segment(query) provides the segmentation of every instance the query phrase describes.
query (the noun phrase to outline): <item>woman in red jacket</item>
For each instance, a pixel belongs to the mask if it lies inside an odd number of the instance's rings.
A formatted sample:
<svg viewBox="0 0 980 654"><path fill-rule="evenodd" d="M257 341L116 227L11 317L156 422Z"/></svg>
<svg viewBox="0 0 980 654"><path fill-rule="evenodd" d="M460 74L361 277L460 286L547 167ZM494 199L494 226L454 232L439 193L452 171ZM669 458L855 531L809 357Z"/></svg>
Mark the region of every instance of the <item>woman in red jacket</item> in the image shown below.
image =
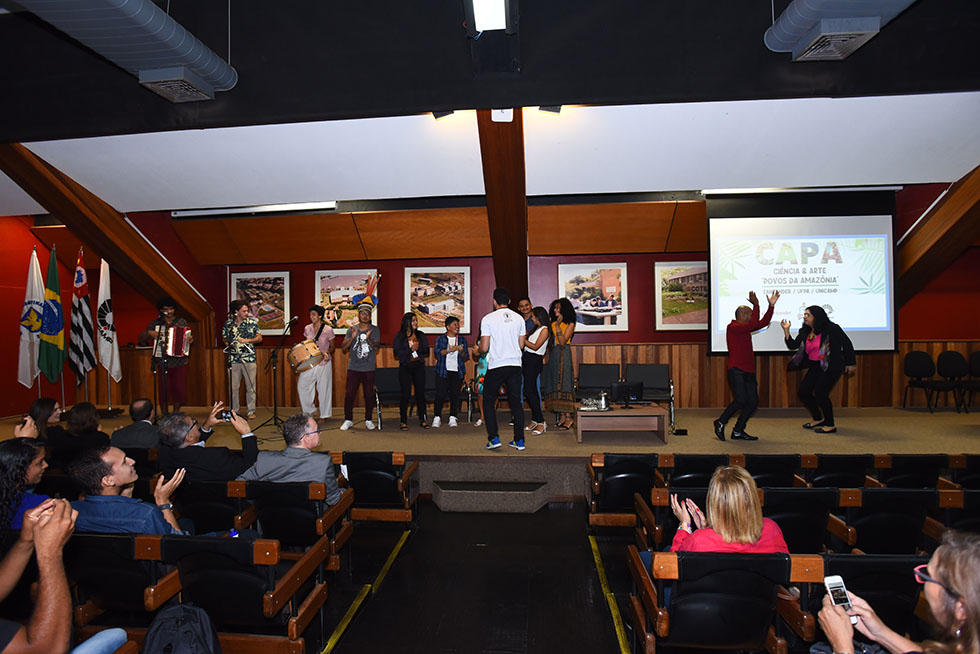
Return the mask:
<svg viewBox="0 0 980 654"><path fill-rule="evenodd" d="M718 467L711 478L707 498L707 516L702 512L692 500L679 501L675 493L670 499L672 509L680 523L670 551L686 551L740 553L789 553L781 530L775 522L763 517L756 483L744 468L735 465Z"/></svg>

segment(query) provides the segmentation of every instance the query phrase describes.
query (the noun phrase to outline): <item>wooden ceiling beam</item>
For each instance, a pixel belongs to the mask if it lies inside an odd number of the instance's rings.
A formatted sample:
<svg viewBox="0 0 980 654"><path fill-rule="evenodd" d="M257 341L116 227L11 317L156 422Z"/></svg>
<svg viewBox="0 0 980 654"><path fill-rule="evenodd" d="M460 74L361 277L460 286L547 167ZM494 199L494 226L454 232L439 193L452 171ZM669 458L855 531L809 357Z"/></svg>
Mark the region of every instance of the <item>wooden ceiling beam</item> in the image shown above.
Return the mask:
<svg viewBox="0 0 980 654"><path fill-rule="evenodd" d="M15 144L0 144L0 169L43 207L60 221L85 244L91 246L109 262L114 272L121 275L137 292L154 301L163 296L170 296L186 311L190 319L198 322L198 337L203 344L214 344L214 318L212 308L164 257L115 209L22 145Z"/></svg>
<svg viewBox="0 0 980 654"><path fill-rule="evenodd" d="M484 179L490 239L496 285L507 287L514 299L528 294L528 222L522 112L520 108L514 108L512 122L493 122L490 110L477 110L478 127Z"/></svg>
<svg viewBox="0 0 980 654"><path fill-rule="evenodd" d="M896 256L896 297L897 307L901 307L949 264L980 238L980 165L954 184L946 195L930 210L914 233L905 240L898 249Z"/></svg>

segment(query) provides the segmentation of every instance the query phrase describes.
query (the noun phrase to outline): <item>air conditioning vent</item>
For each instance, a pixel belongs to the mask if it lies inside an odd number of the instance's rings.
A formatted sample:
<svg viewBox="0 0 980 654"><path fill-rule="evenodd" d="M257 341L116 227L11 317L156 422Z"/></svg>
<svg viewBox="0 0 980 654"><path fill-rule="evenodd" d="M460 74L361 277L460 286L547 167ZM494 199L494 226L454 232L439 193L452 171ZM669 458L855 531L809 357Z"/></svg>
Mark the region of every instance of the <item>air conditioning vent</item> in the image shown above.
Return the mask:
<svg viewBox="0 0 980 654"><path fill-rule="evenodd" d="M214 89L200 77L183 67L173 67L169 68L139 71L139 81L141 85L173 103L183 103L210 100L214 99Z"/></svg>
<svg viewBox="0 0 980 654"><path fill-rule="evenodd" d="M877 30L872 32L859 32L828 34L819 34L816 40L811 43L800 53L793 57L793 61L836 61L845 59L877 34Z"/></svg>

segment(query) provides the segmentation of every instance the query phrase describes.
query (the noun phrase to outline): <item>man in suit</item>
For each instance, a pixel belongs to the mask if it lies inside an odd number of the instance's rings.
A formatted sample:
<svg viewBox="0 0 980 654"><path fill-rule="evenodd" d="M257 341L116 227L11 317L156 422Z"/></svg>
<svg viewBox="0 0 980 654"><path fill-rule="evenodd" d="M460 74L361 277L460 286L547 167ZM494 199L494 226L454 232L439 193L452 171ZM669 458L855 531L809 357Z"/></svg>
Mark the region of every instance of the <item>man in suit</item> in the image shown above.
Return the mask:
<svg viewBox="0 0 980 654"><path fill-rule="evenodd" d="M186 468L188 481L231 481L255 463L258 452L256 440L247 421L235 412L231 412L230 424L241 436L242 450L234 450L224 447L205 447L206 440L213 435L213 426L222 421L217 417L223 406L222 402L216 402L203 425L182 412L175 412L164 415L158 421L160 444L159 460L161 472L168 478L179 468Z"/></svg>
<svg viewBox="0 0 980 654"><path fill-rule="evenodd" d="M129 408L132 424L120 428L114 431L111 437L111 445L124 450L132 448L157 448L159 444L158 428L153 423L155 409L153 404L148 398L140 398L132 402Z"/></svg>
<svg viewBox="0 0 980 654"><path fill-rule="evenodd" d="M321 431L315 419L309 413L299 413L286 420L283 426L283 437L287 447L281 451L260 451L254 465L238 476L238 480L255 480L277 482L323 482L326 486L326 494L325 501L330 505L336 504L341 496L334 471L332 457L328 454L311 451L319 446Z"/></svg>

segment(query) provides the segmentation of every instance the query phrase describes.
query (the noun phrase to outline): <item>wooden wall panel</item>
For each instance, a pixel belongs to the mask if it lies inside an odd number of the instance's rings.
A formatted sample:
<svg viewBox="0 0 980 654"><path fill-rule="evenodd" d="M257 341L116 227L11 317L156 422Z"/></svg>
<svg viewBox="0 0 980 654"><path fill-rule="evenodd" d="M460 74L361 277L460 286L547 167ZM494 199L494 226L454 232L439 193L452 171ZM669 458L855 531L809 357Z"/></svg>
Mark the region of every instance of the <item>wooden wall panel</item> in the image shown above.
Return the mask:
<svg viewBox="0 0 980 654"><path fill-rule="evenodd" d="M664 251L674 212L675 202L633 203L548 206L528 206L528 251L529 255L604 254Z"/></svg>
<svg viewBox="0 0 980 654"><path fill-rule="evenodd" d="M707 251L708 247L706 207L706 202L700 202L688 201L686 202L677 202L666 248L666 252L695 252L702 253Z"/></svg>
<svg viewBox="0 0 980 654"><path fill-rule="evenodd" d="M175 230L195 259L202 265L220 265L241 263L244 259L244 253L240 251L231 234L225 220L219 219L198 219L194 220L173 220L172 224Z"/></svg>
<svg viewBox="0 0 980 654"><path fill-rule="evenodd" d="M31 233L49 249L59 246L57 250L57 259L70 270L74 271L79 248L84 246L81 240L64 225L51 225L49 226L36 226L31 228ZM98 269L101 265L101 257L92 247L86 247L84 251L84 261L86 269ZM96 291L93 295L98 295Z"/></svg>
<svg viewBox="0 0 980 654"><path fill-rule="evenodd" d="M576 372L581 363L619 363L624 374L627 363L669 363L675 388L676 406L682 408L723 407L731 401L726 374L726 356L707 356L706 344L649 344L573 345L573 360ZM854 407L901 406L906 380L903 371L904 355L913 350L927 351L934 359L944 350L957 350L967 357L980 348L980 341L950 341L946 342L902 342L897 353L859 354L857 375L842 378L831 395L835 406ZM784 355L760 355L756 357L761 406L774 408L801 407L796 391L803 372L786 372L788 357ZM195 348L192 352L189 380L189 404L202 407L227 395L223 352L219 349ZM125 348L121 351L123 374L122 383L111 382L113 406L126 407L131 400L141 396L153 397L153 378L149 365L149 350ZM296 388L296 376L286 362L280 358L277 378L280 406L290 407L288 414L299 404ZM259 347L258 352L258 405L272 406L272 375L264 369L273 348ZM347 356L338 352L334 360L334 416L342 414L346 374ZM89 373L87 399L102 407L107 403L106 376L102 367ZM383 347L378 356L378 367L398 367L391 348ZM914 391L909 406L925 407L924 393ZM360 396L355 405L363 406ZM473 375L470 363L467 375ZM940 406L948 405L940 398Z"/></svg>
<svg viewBox="0 0 980 654"><path fill-rule="evenodd" d="M354 214L356 226L364 245L365 259L372 260L410 258L416 259L448 257L482 257L491 255L490 235L486 209L482 207L449 209L405 211L371 212Z"/></svg>

